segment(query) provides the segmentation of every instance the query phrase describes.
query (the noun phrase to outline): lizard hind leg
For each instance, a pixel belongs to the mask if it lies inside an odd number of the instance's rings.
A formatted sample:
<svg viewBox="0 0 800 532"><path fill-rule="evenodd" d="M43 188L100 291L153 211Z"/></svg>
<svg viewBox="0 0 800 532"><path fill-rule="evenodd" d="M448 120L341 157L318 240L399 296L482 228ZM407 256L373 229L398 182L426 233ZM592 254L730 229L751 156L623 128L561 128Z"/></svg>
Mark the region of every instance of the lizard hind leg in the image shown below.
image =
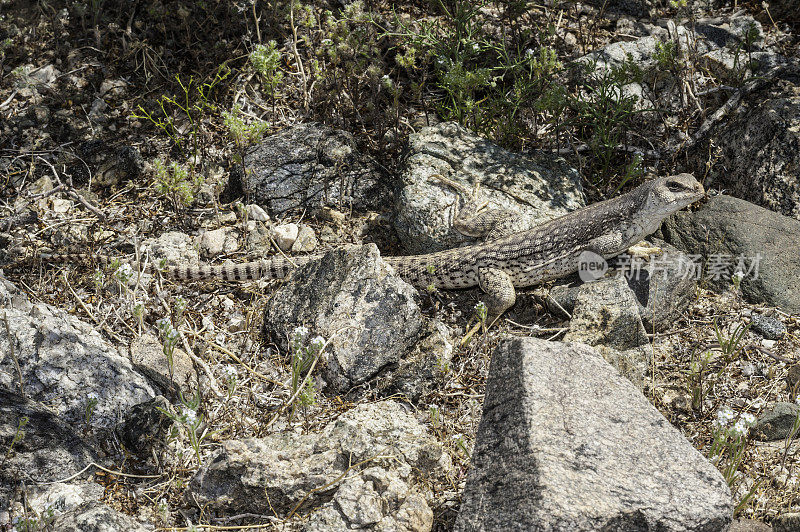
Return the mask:
<svg viewBox="0 0 800 532"><path fill-rule="evenodd" d="M487 323L491 324L516 303L516 292L511 278L507 273L502 270L494 268L480 268L478 271L478 279L481 290L486 294L485 303L487 307Z"/></svg>
<svg viewBox="0 0 800 532"><path fill-rule="evenodd" d="M487 208L488 202L479 203L479 195L480 183L476 184L472 191L463 185L439 174L431 176L456 191L464 204L454 215L452 225L458 232L466 236L477 237L482 237L488 240L493 240L516 232L516 223L510 212L495 208Z"/></svg>

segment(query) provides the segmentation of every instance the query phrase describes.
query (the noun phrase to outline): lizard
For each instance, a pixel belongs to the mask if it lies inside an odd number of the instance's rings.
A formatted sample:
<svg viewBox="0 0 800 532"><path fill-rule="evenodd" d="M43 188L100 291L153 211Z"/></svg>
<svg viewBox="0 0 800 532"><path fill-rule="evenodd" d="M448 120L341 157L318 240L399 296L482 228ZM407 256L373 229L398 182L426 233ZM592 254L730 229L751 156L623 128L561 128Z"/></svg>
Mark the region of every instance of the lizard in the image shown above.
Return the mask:
<svg viewBox="0 0 800 532"><path fill-rule="evenodd" d="M516 288L530 287L577 272L581 254L588 251L607 259L619 255L657 230L665 218L704 197L704 187L690 174L684 173L649 180L627 193L577 210L530 229L496 237L497 229L507 218L501 211L491 210L484 212L473 202L454 218L453 225L458 231L469 236L491 235L490 239L482 243L427 254L383 257L400 277L417 288L456 289L479 287L484 293L488 316L496 319L516 303ZM157 269L151 262L146 265L145 271L158 269L163 277L180 280L201 280L216 279L234 281L286 278L295 269L322 257L322 254L292 257L280 257L230 265L172 266ZM108 263L111 259L83 254L41 255L44 261L73 262L93 259ZM440 180L464 193L461 186L439 175Z"/></svg>

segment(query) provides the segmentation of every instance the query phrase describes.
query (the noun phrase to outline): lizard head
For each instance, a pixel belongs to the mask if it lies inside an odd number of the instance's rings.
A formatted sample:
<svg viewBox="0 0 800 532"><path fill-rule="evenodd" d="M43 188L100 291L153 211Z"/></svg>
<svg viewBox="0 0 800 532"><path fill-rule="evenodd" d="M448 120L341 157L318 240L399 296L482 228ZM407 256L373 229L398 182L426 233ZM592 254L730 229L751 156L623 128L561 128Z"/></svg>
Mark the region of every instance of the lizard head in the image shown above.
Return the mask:
<svg viewBox="0 0 800 532"><path fill-rule="evenodd" d="M696 180L693 175L686 173L676 175L661 177L643 185L647 191L644 200L644 210L658 214L662 218L680 210L704 197L705 191L701 183Z"/></svg>

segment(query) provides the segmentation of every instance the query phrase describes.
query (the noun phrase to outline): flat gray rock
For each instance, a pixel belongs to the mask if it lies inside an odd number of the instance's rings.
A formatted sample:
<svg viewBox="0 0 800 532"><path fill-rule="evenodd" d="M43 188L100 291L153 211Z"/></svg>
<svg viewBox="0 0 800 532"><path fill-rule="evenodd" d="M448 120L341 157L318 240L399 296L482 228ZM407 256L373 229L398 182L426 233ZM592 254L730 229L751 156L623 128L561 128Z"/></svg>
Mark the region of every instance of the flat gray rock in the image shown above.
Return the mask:
<svg viewBox="0 0 800 532"><path fill-rule="evenodd" d="M481 187L479 200L488 202L488 208L499 209L514 214L522 229L528 229L584 206L584 202L579 174L562 159L543 153L535 156L510 152L485 139L476 136L456 123L445 123L424 128L410 136L406 167L402 175L403 187L398 197L395 224L399 237L408 252L416 254L448 249L473 240L462 235L451 227L454 206L458 203L458 193L432 176L438 174L450 179L471 190L478 183Z"/></svg>
<svg viewBox="0 0 800 532"><path fill-rule="evenodd" d="M722 531L732 521L731 493L721 474L625 379L606 363L594 349L581 344L563 344L528 338L503 341L493 353L483 412L472 457L472 464L455 530L618 531Z"/></svg>
<svg viewBox="0 0 800 532"><path fill-rule="evenodd" d="M229 512L248 512L284 516L296 509L305 514L315 508L308 530L343 530L376 526L369 529L402 530L430 530L433 515L425 501L425 491L414 487L414 475L444 476L452 467L449 456L412 413L395 401L359 405L328 424L317 434L279 433L258 439L226 440L212 458L207 460L189 484L186 500L208 509Z"/></svg>
<svg viewBox="0 0 800 532"><path fill-rule="evenodd" d="M800 231L800 221L776 213L743 200L724 195L710 197L708 202L695 212L681 211L672 216L662 224L660 235L668 242L687 253L698 255L697 260L706 261L703 274L710 284L718 289L731 286L731 278L741 258L745 275L741 283L742 292L750 300L776 306L789 313L800 313L800 247L797 242Z"/></svg>

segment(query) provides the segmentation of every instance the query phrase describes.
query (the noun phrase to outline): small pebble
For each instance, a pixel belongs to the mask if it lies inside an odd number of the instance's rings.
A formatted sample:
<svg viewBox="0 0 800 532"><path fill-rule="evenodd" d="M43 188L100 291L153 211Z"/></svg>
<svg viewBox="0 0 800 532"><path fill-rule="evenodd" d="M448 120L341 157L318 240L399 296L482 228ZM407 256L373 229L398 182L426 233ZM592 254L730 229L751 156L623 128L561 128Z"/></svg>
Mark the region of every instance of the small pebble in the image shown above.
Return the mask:
<svg viewBox="0 0 800 532"><path fill-rule="evenodd" d="M263 222L269 222L271 217L267 214L262 207L256 204L251 204L246 206L248 217L251 220Z"/></svg>
<svg viewBox="0 0 800 532"><path fill-rule="evenodd" d="M754 312L751 317L751 329L760 334L766 339L771 340L778 340L785 334L786 328L784 324L776 318L762 315Z"/></svg>
<svg viewBox="0 0 800 532"><path fill-rule="evenodd" d="M284 251L289 251L296 240L297 240L299 232L299 225L292 223L284 224L277 226L272 229L272 236L279 248Z"/></svg>

